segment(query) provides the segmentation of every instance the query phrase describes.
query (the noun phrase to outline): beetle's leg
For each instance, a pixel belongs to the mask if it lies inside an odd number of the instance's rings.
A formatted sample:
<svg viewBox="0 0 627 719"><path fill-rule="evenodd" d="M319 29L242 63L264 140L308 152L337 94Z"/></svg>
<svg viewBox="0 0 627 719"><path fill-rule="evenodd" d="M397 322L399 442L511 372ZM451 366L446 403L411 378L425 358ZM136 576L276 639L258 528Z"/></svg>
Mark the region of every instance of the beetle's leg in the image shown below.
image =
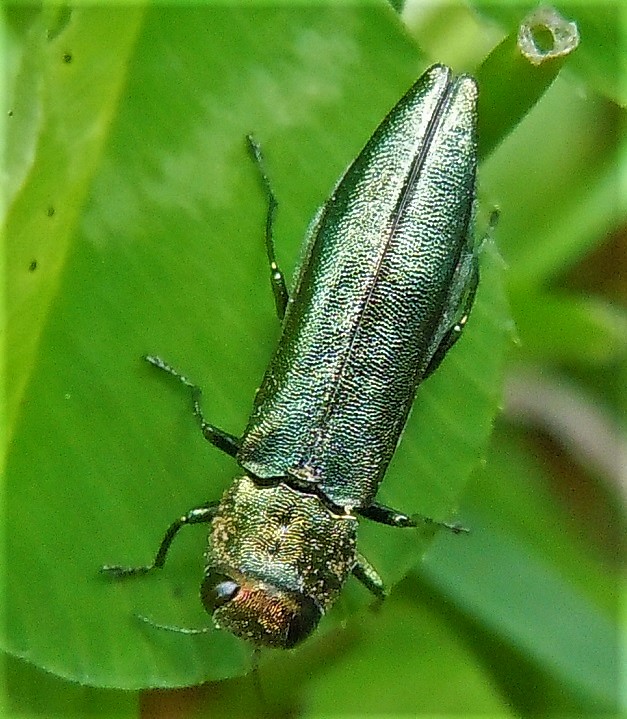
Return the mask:
<svg viewBox="0 0 627 719"><path fill-rule="evenodd" d="M468 532L469 530L458 524L452 524L435 520L420 514L407 515L384 505L373 502L369 506L358 509L358 513L363 517L379 523L391 526L404 528L409 527L416 527L422 524L433 524L447 528L455 533Z"/></svg>
<svg viewBox="0 0 627 719"><path fill-rule="evenodd" d="M448 300L449 309L445 314L442 321L444 333L435 350L423 375L423 381L437 369L447 353L460 337L470 314L474 301L479 281L479 266L478 251L492 234L498 222L499 216L499 211L495 209L491 214L487 228L483 238L478 247L475 247L470 234L467 239L463 254L456 270Z"/></svg>
<svg viewBox="0 0 627 719"><path fill-rule="evenodd" d="M278 316L281 321L285 314L289 298L284 275L276 261L273 232L275 214L278 204L266 171L261 148L252 135L247 135L247 141L259 173L266 196L268 205L266 217L265 237L266 251L271 273L271 284Z"/></svg>
<svg viewBox="0 0 627 719"><path fill-rule="evenodd" d="M117 578L141 575L164 566L167 553L175 536L183 526L210 522L216 514L218 502L212 502L200 507L192 509L172 523L165 533L153 562L148 565L133 567L114 565L105 565L100 569L101 573Z"/></svg>
<svg viewBox="0 0 627 719"><path fill-rule="evenodd" d="M202 412L200 405L201 389L159 357L150 355L147 355L143 357L147 362L173 376L191 390L193 413L198 420L202 432L204 436L208 441L219 449L233 457L235 457L239 449L240 442L238 438L220 429L214 425L206 421Z"/></svg>
<svg viewBox="0 0 627 719"><path fill-rule="evenodd" d="M352 569L352 574L372 593L379 599L382 600L387 596L387 592L381 578L376 570L364 556L357 552L355 564Z"/></svg>
<svg viewBox="0 0 627 719"><path fill-rule="evenodd" d="M458 303L453 312L453 324L445 332L430 360L422 378L424 380L437 369L448 352L459 339L468 319L475 297L479 281L479 267L478 256L474 253L468 254L461 260L457 273L458 277L453 284L454 289L448 301ZM452 320L448 313L443 320L448 323ZM458 289L461 283L462 288L461 293Z"/></svg>

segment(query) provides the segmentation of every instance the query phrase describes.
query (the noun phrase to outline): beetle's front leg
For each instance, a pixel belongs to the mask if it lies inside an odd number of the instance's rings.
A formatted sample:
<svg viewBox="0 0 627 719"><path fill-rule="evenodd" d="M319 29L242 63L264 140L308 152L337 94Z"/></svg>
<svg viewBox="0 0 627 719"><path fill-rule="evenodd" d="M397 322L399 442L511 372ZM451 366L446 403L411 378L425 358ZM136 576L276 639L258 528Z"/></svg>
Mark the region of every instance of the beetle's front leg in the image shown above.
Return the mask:
<svg viewBox="0 0 627 719"><path fill-rule="evenodd" d="M147 574L155 569L159 569L163 567L172 542L181 528L188 525L211 522L217 511L218 502L212 502L202 506L192 509L173 522L165 533L154 560L151 564L133 567L117 565L103 565L100 572L116 579Z"/></svg>

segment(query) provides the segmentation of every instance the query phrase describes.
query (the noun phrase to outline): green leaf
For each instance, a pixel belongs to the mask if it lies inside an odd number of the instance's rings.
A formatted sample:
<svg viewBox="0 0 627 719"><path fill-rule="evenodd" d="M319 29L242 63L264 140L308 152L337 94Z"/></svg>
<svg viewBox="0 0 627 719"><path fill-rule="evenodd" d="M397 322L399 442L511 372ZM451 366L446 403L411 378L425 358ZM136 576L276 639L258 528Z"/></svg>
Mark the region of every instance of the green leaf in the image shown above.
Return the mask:
<svg viewBox="0 0 627 719"><path fill-rule="evenodd" d="M595 159L592 167L576 181L576 185L566 192L562 187L549 221L540 227L530 226L524 242L515 250L510 283L519 289L532 284L540 286L561 277L588 253L607 241L608 236L627 222L627 200L620 192L620 171L627 161L627 143L623 142L614 148L614 141L610 139L610 146L602 148L603 153ZM551 175L556 171L566 172L569 168L561 167L557 162L554 169L547 162L547 169ZM616 131L615 138L620 140L619 127L612 127L612 123L609 128Z"/></svg>
<svg viewBox="0 0 627 719"><path fill-rule="evenodd" d="M131 719L138 716L139 703L137 695L122 691L95 689L64 681L25 662L3 655L2 660L2 689L0 689L0 716L10 719L40 719L44 716L48 719L85 719L92 716L101 719L122 719L126 717Z"/></svg>
<svg viewBox="0 0 627 719"><path fill-rule="evenodd" d="M470 484L462 508L464 520L472 526L472 534L457 543L442 534L432 545L420 573L433 592L440 592L442 605L456 607L468 620L459 624L470 635L479 655L491 664L495 677L511 689L512 698L523 712L536 713L550 706L552 712L588 715L618 710L619 646L620 559L615 566L601 559L580 526L566 515L546 488L547 479L539 463L526 452L523 444L502 431L496 434L485 470L477 474ZM523 686L532 674L531 665L535 671L560 689L547 705L542 694L528 695L516 688L517 681ZM617 504L603 520L604 530L621 537L620 511ZM521 668L520 657L528 664Z"/></svg>
<svg viewBox="0 0 627 719"><path fill-rule="evenodd" d="M377 615L373 613L360 621L355 643L347 648L334 663L333 672L319 673L307 688L305 717L312 719L319 717L366 716L380 717L399 716L514 716L499 688L492 683L487 668L477 662L473 653L438 610L425 601L415 601L416 583L404 582Z"/></svg>
<svg viewBox="0 0 627 719"><path fill-rule="evenodd" d="M518 291L512 290L511 295L511 306L516 316L521 350L530 359L537 361L598 365L619 360L623 357L627 348L627 315L617 307L597 298L583 297L573 293Z"/></svg>
<svg viewBox="0 0 627 719"><path fill-rule="evenodd" d="M8 282L8 417L9 437L15 425L17 414L36 364L43 331L66 269L66 263L77 240L76 226L114 114L117 110L128 58L133 46L142 12L138 9L108 9L74 10L68 18L61 8L35 13L30 9L14 6L6 12L5 31L14 48L10 82L6 165L11 178L8 197L12 201L5 222L5 236L9 244L6 267ZM100 43L91 42L96 33Z"/></svg>
<svg viewBox="0 0 627 719"><path fill-rule="evenodd" d="M55 26L52 51L45 38L46 16L35 13L21 39L40 46L40 73L47 74L44 110L52 103L57 134L65 127L68 145L46 144L52 131L44 113L29 181L19 188L9 213L12 314L9 350L14 411L6 476L8 556L5 649L59 675L92 685L121 687L176 686L241 674L250 668L249 648L223 631L192 637L156 629L135 619L138 612L160 623L197 627L211 624L197 601L206 532L190 530L176 542L162 575L114 584L97 575L101 564L150 562L167 525L188 508L218 497L236 471L233 462L204 443L190 414L188 396L138 359L144 352L158 352L205 388L204 412L230 433L241 433L255 391L278 335L263 248L263 199L243 138L251 130L262 143L280 205L277 232L280 260L293 267L307 222L379 121L424 67L389 7L290 8L151 8L140 31L137 10L73 10ZM423 389L381 498L407 511L448 518L466 477L485 445L497 405L504 347L508 333L498 258L489 247L482 262L484 279L465 338ZM427 538L364 526L362 547L390 582L399 579L416 560ZM345 602L328 618L327 631L365 602L365 592L350 585ZM81 87L93 94L92 103L78 113L74 101ZM110 67L110 83L93 73ZM69 106L73 113L65 126L62 111ZM52 199L41 188L55 189Z"/></svg>

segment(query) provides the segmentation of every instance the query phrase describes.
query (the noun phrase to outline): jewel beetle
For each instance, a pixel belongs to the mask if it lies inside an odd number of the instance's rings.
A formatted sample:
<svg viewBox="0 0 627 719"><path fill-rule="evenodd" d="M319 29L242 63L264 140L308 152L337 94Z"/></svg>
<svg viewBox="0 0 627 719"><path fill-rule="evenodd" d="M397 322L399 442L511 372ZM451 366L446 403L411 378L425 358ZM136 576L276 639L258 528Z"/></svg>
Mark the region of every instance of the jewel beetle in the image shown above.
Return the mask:
<svg viewBox="0 0 627 719"><path fill-rule="evenodd" d="M385 118L319 210L308 230L303 260L290 293L274 258L273 219L277 205L256 142L248 137L267 195L266 245L275 300L282 327L281 338L257 393L248 424L241 438L222 431L204 418L200 405L200 389L158 357L145 357L151 364L173 375L191 390L194 413L207 440L237 460L241 472L219 500L191 510L169 527L152 564L141 567L104 566L101 571L116 578L141 574L163 567L170 544L182 526L200 523L211 524L200 600L217 625L259 646L291 648L309 636L337 598L349 575L353 575L378 597L386 595L381 578L356 548L358 517L398 527L416 526L418 520L375 501L377 490L398 443L419 384L434 372L460 335L472 306L480 275L473 235L476 177L477 84L469 75L454 76L449 68L436 64L423 74Z"/></svg>

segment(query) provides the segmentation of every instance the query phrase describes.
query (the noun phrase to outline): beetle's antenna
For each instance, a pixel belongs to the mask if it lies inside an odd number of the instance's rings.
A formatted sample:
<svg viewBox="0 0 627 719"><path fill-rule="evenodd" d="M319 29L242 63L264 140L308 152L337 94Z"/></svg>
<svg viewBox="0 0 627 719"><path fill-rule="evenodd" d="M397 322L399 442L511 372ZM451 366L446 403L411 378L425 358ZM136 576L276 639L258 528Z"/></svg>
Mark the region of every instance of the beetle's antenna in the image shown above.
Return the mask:
<svg viewBox="0 0 627 719"><path fill-rule="evenodd" d="M197 635L209 633L214 631L214 627L208 626L207 627L193 628L182 627L173 625L169 625L158 623L151 619L141 614L135 614L134 616L138 619L155 628L187 635Z"/></svg>
<svg viewBox="0 0 627 719"><path fill-rule="evenodd" d="M261 706L266 710L268 709L268 703L262 687L261 678L259 667L259 663L261 655L261 648L255 645L251 657L251 676L255 692L257 695L258 700Z"/></svg>

